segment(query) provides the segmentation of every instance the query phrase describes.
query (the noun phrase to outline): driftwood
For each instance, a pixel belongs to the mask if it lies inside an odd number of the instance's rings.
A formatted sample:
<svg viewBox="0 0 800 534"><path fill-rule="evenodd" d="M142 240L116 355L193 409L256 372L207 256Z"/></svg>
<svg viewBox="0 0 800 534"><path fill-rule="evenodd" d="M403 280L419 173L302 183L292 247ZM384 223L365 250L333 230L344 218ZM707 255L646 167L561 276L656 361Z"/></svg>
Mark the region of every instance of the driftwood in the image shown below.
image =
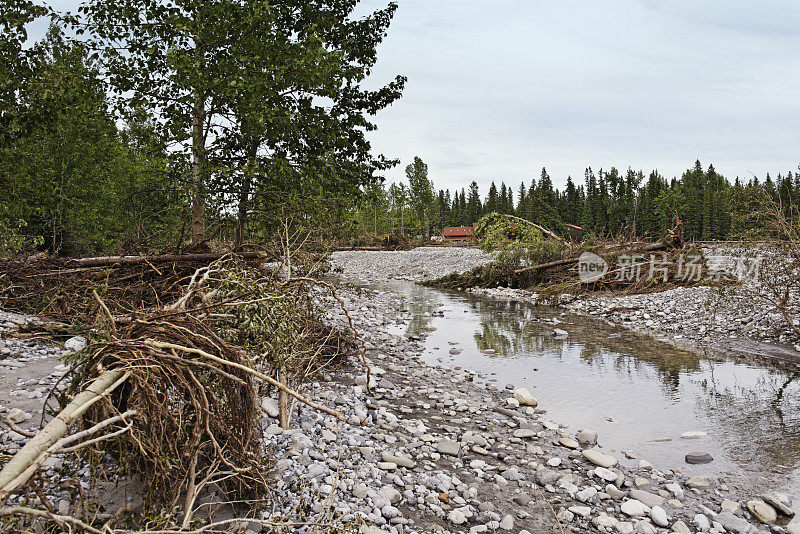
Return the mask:
<svg viewBox="0 0 800 534"><path fill-rule="evenodd" d="M518 274L538 270L542 270L565 265L577 264L581 256L578 256L531 266L515 270L513 274ZM642 247L628 249L622 252L632 253L643 252L649 252L661 250L665 250L668 245L658 242L646 245Z"/></svg>
<svg viewBox="0 0 800 534"><path fill-rule="evenodd" d="M48 457L59 450L66 444L62 439L71 425L75 422L96 402L122 383L127 376L121 369L112 369L104 372L88 387L78 395L52 420L25 445L15 455L3 468L0 472L0 502L4 502L10 494L26 483Z"/></svg>
<svg viewBox="0 0 800 534"><path fill-rule="evenodd" d="M171 262L187 262L214 261L218 260L228 253L198 253L194 254L168 254L148 256L115 256L75 259L69 263L83 267L98 267L116 265L132 265ZM261 257L267 257L263 252L240 252L234 254L240 257L247 259L255 259Z"/></svg>

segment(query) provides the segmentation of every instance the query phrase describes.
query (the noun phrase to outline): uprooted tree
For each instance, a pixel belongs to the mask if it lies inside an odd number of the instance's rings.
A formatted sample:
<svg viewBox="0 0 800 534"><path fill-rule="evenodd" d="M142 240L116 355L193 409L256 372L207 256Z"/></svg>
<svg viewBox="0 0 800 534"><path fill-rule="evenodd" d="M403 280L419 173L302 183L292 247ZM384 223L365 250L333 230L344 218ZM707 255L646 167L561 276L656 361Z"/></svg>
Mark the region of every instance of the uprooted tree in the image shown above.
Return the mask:
<svg viewBox="0 0 800 534"><path fill-rule="evenodd" d="M647 254L659 253L668 255L660 259L670 263L674 275L678 263L673 261L679 252L685 252L680 219L676 216L675 226L658 241L646 242L610 241L593 236L586 237L582 243L566 241L549 229L512 215L492 213L481 218L476 228L479 247L495 259L491 263L461 274L457 273L426 282L430 286L448 288L509 286L519 288L537 288L541 298L553 299L562 293L610 289L630 291L650 291L669 287L667 277L646 277L636 280L627 280L613 276L615 272L611 270L609 277L589 284L581 284L576 268L583 252L590 251L602 256L611 266L621 259L630 258L636 261L644 261ZM696 249L691 252L700 254Z"/></svg>
<svg viewBox="0 0 800 534"><path fill-rule="evenodd" d="M360 352L364 364L364 345L341 298L330 284L309 278L284 278L231 254L196 270L171 303L135 309L127 316L112 315L111 309L129 309L140 302L128 295L126 302L106 302L92 289L98 320L93 323L102 329L91 345L69 359L71 384L64 392L57 388L50 393L60 399L62 409L0 470L0 501L14 494L23 495L19 505L0 508L0 517L39 517L60 525L95 532L113 529L117 522L124 521L147 528L146 521L123 507L111 517L87 514L82 495L71 495L70 514L58 513L41 490L46 478L37 475L48 456L72 452L91 463L111 454L124 474L142 476L147 510L163 517L160 524L185 529L193 524L201 499L213 495L219 505L238 506L258 502L273 490L269 476L270 458L262 443L261 396L277 392L281 402L280 425L288 428L294 403L301 403L341 420L343 415L300 394L304 379L317 376L349 353ZM325 295L339 305L347 319L345 329L320 322L317 301ZM161 275L175 282L187 279L180 274L172 275L166 270ZM87 271L77 270L67 274L83 277ZM228 524L223 520L215 526L222 528Z"/></svg>

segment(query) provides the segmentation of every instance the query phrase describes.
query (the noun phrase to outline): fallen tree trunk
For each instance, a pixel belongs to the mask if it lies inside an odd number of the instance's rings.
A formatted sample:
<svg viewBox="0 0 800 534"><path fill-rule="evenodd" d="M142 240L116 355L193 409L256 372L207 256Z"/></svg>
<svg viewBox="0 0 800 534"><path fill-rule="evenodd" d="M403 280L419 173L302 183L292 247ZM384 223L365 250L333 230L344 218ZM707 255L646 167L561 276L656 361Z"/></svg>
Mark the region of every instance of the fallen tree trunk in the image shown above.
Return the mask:
<svg viewBox="0 0 800 534"><path fill-rule="evenodd" d="M518 274L532 271L541 270L566 265L577 264L580 258L580 256L549 262L514 270L514 274ZM626 253L649 252L661 250L665 250L668 245L658 242L646 245L640 248L631 248L620 252Z"/></svg>
<svg viewBox="0 0 800 534"><path fill-rule="evenodd" d="M107 394L123 381L124 374L122 369L112 369L104 372L90 385L73 399L60 413L22 447L4 467L0 473L0 503L4 502L10 494L23 485L52 453L57 452L58 447L54 448L63 437L71 425L77 421L95 402Z"/></svg>
<svg viewBox="0 0 800 534"><path fill-rule="evenodd" d="M135 265L147 263L182 262L216 261L230 253L198 253L196 254L168 254L148 256L115 256L91 258L73 259L68 263L84 267L98 267L116 265ZM263 252L241 252L233 254L246 259L255 259L261 257L267 257Z"/></svg>

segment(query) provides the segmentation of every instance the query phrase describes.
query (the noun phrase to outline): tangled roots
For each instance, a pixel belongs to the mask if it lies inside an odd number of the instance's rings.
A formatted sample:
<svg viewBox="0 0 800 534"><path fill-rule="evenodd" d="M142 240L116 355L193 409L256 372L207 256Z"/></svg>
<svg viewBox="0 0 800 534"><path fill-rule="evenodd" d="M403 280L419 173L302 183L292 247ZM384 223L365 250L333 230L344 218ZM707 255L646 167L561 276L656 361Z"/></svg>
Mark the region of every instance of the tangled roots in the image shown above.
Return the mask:
<svg viewBox="0 0 800 534"><path fill-rule="evenodd" d="M91 407L83 421L84 428L130 410L137 411L129 432L105 443L105 450L115 455L128 473L142 475L150 504L175 506L183 495L185 516L191 515L192 505L204 487L211 486L230 500L259 498L269 490L266 460L261 448L257 389L250 374L241 368L251 366L243 353L226 343L204 324L189 315L169 319L136 320L114 339L90 352L78 370L82 376L72 384L84 384L106 368L122 368L129 373L128 379L107 398ZM211 354L231 365L208 358Z"/></svg>

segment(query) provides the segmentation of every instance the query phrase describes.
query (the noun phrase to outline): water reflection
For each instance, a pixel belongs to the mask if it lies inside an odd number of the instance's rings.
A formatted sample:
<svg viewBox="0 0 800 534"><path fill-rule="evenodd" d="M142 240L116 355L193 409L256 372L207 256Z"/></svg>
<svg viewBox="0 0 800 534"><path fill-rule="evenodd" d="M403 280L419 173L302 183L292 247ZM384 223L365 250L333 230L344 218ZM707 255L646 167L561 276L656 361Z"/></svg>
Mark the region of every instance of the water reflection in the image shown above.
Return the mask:
<svg viewBox="0 0 800 534"><path fill-rule="evenodd" d="M800 373L797 369L703 357L608 325L601 321L562 315L550 308L537 307L514 301L446 293L410 286L404 289L408 333L421 333L428 325L437 328L426 337L424 357L432 362L463 366L491 376L501 387L506 383L529 387L554 420L569 423L573 429L590 427L600 431L602 445L618 450L632 449L662 468L678 467L687 472L714 473L731 472L744 475L745 483L751 491L781 490L800 499ZM716 460L706 466L687 466L682 459L687 451L708 451ZM702 440L682 440L679 435L690 430L703 430L710 435ZM552 335L554 327L569 331L569 337L563 340ZM450 356L446 349L453 343L463 349L462 355Z"/></svg>

